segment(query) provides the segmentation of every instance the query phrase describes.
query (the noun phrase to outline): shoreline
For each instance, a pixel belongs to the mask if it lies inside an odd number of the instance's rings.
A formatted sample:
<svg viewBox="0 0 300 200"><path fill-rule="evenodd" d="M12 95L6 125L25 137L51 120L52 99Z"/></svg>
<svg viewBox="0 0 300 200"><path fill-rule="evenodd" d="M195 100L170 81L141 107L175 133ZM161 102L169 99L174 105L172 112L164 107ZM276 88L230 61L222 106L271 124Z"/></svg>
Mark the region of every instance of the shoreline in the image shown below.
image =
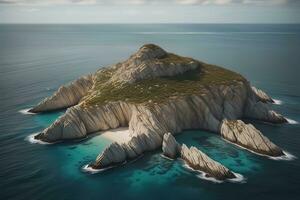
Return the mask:
<svg viewBox="0 0 300 200"><path fill-rule="evenodd" d="M206 177L207 173L201 170L198 170L194 169L187 164L183 159L179 158L180 162L182 162L182 166L188 170L199 173L196 176L201 179L215 183L220 184L225 182L240 183L246 183L246 180L244 176L238 173L232 172L236 177L234 178L227 179L223 180L219 180L213 177Z"/></svg>
<svg viewBox="0 0 300 200"><path fill-rule="evenodd" d="M17 111L20 113L26 115L35 115L38 113L33 113L28 111L32 109L32 107L29 108L22 109Z"/></svg>
<svg viewBox="0 0 300 200"><path fill-rule="evenodd" d="M24 139L32 144L39 144L46 145L55 144L53 143L45 142L34 138L35 136L39 134L39 131L38 133L34 133L29 135Z"/></svg>
<svg viewBox="0 0 300 200"><path fill-rule="evenodd" d="M98 132L100 136L102 136L107 139L113 142L116 142L120 144L128 142L131 138L130 134L129 133L129 129L126 127L120 127L122 128L118 128L105 131L101 132ZM51 143L42 141L34 138L35 136L39 134L40 133L34 133L29 135L24 139L27 141L28 141L33 144L53 144L58 142Z"/></svg>
<svg viewBox="0 0 300 200"><path fill-rule="evenodd" d="M284 155L276 157L275 156L271 156L259 153L256 152L252 150L235 143L234 143L230 141L225 139L226 138L220 138L227 142L240 148L248 151L259 156L262 156L272 160L278 160L291 161L297 158L297 157L286 151L282 150L282 151Z"/></svg>

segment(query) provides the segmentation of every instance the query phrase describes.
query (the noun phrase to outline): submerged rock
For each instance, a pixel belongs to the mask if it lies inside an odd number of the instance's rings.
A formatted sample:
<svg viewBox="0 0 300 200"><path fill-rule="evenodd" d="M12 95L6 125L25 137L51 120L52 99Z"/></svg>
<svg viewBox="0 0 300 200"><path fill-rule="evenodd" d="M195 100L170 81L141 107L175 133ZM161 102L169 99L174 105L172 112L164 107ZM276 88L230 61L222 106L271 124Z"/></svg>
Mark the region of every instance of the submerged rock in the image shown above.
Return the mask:
<svg viewBox="0 0 300 200"><path fill-rule="evenodd" d="M32 112L42 112L60 108L69 107L65 114L59 118L50 126L37 135L36 139L49 142L86 137L90 133L121 127L129 126L130 141L121 145L114 144L110 146L99 155L92 166L96 168L103 168L132 159L146 152L159 148L165 141L164 153L171 157L175 157L177 153L175 142L170 135L163 136L168 132L176 134L188 129L202 129L221 134L225 138L244 147L263 154L275 156L280 156L282 151L253 127L238 122L233 124L243 127L243 131L231 130L228 122L223 119L233 120L248 118L276 123L282 123L286 122L285 118L273 111L265 102L269 102L270 98L262 91L251 87L248 81L240 75L225 69L189 58L180 56L170 53L155 45L144 45L139 51L123 62L99 70L92 75L78 79L70 85L58 90L53 96L46 99L32 109ZM183 156L188 159L190 155L196 155L197 159L204 159L202 154L194 149L185 150ZM207 173L214 176L214 170ZM230 176L224 170L222 175ZM203 167L199 164L194 167ZM196 164L190 160L191 164ZM231 135L239 137L235 138Z"/></svg>

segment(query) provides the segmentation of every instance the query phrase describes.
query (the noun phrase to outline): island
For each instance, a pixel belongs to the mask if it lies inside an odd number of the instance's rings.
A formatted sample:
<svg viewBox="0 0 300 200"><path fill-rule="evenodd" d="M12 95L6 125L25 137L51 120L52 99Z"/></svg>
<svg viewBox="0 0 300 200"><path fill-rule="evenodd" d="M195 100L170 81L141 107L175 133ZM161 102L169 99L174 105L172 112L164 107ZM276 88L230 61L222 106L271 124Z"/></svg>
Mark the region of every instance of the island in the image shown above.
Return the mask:
<svg viewBox="0 0 300 200"><path fill-rule="evenodd" d="M122 127L128 127L130 139L121 143L115 142L108 146L88 167L95 169L103 169L121 164L127 161L135 159L144 153L161 148L164 155L172 159L180 158L193 169L200 170L210 177L220 180L236 178L236 174L195 147L188 147L184 144L178 144L174 136L184 130L197 129L206 130L218 135L227 141L255 153L266 156L279 157L284 155L283 150L273 143L251 124L244 123L243 119L257 120L272 123L284 123L288 121L281 115L272 110L270 104L274 102L265 92L252 86L242 75L223 68L196 60L192 58L180 56L169 52L154 44L145 44L137 52L124 61L107 67L101 68L93 74L84 76L65 86L60 87L52 96L46 98L29 111L33 113L40 113L67 108L67 111L50 126L37 135L35 139L51 143L73 139L83 138L92 133Z"/></svg>

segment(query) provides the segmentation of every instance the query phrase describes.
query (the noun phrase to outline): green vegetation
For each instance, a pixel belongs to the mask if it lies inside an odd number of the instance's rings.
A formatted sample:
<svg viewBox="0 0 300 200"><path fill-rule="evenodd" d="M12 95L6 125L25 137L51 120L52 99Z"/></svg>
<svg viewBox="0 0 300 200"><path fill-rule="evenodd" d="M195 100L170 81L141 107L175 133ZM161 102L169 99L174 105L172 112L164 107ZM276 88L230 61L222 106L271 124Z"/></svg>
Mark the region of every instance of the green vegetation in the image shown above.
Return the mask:
<svg viewBox="0 0 300 200"><path fill-rule="evenodd" d="M196 61L194 59L187 57L182 57L175 54L169 53L168 56L158 59L156 59L157 62L161 62L161 63L166 65L170 65L170 63L184 64L188 63L192 61Z"/></svg>
<svg viewBox="0 0 300 200"><path fill-rule="evenodd" d="M102 70L97 73L96 83L93 91L83 99L85 106L94 105L100 105L112 101L118 101L120 100L133 103L143 103L147 104L152 103L161 103L170 98L174 98L182 96L195 94L200 96L203 92L205 87L213 85L227 85L236 84L237 81L246 81L241 75L217 66L201 63L200 64L200 68L196 70L190 71L183 74L172 77L162 77L144 80L131 84L127 83L123 84L117 83L112 83L108 81L111 76L117 68L113 69L109 68ZM167 62L178 62L178 56L172 54L169 58L164 58L159 60L164 60ZM183 58L187 60L191 58Z"/></svg>

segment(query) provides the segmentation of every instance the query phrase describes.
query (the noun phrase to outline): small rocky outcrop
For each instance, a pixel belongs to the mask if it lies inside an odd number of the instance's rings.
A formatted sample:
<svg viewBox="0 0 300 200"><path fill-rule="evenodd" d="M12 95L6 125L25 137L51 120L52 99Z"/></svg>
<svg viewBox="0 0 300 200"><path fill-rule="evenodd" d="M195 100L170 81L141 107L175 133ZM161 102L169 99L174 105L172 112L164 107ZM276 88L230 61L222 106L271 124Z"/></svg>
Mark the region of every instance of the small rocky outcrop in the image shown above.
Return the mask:
<svg viewBox="0 0 300 200"><path fill-rule="evenodd" d="M236 177L229 169L217 162L208 157L208 156L195 147L192 147L188 148L184 143L181 148L181 158L191 167L196 170L199 170L205 172L207 177L212 177L221 180L236 178Z"/></svg>
<svg viewBox="0 0 300 200"><path fill-rule="evenodd" d="M177 142L171 133L168 133L163 136L162 150L164 155L170 158L175 159L178 155L181 150L181 147Z"/></svg>
<svg viewBox="0 0 300 200"><path fill-rule="evenodd" d="M221 180L236 178L236 176L228 169L224 166L208 157L207 155L195 147L192 147L188 148L184 143L181 147L177 142L171 133L168 133L164 135L164 137L162 147L163 153L164 155L173 159L177 158L179 156L192 168L195 170L199 170L203 172L205 172L207 177L212 177Z"/></svg>
<svg viewBox="0 0 300 200"><path fill-rule="evenodd" d="M247 102L248 105L245 107L244 116L245 118L263 121L273 123L279 124L283 123L287 123L287 119L282 116L271 109L270 105L267 104L260 101L252 100L254 99L249 98Z"/></svg>
<svg viewBox="0 0 300 200"><path fill-rule="evenodd" d="M78 79L68 86L61 88L52 96L47 98L30 111L35 112L44 112L61 108L69 107L64 115L59 118L50 126L38 134L35 138L43 141L50 142L72 139L83 138L91 133L121 127L128 127L131 138L129 142L120 145L114 144L110 146L98 156L92 167L99 169L135 158L147 151L151 151L160 148L164 140L166 144L172 143L164 148L168 156L175 157L174 150L174 142L168 134L165 139L164 134L169 132L175 134L190 129L202 129L217 133L230 141L265 155L279 156L283 152L253 127L249 125L244 125L239 122L233 124L243 127L243 131L237 133L237 128L230 129L232 125L223 119L230 121L247 118L275 123L285 123L286 119L272 110L266 102L271 102L270 97L260 90L251 87L249 83L245 78L238 74L220 67L204 63L193 59L172 54L155 45L144 45L126 61L101 69L92 75ZM203 155L190 148L187 152L191 152L199 158ZM185 153L188 159L189 153Z"/></svg>
<svg viewBox="0 0 300 200"><path fill-rule="evenodd" d="M120 144L116 143L113 143L107 148L103 151L103 153L96 158L96 162L95 163L90 165L90 167L92 167L96 169L99 168L105 168L111 166L117 165L125 161L126 159L126 153Z"/></svg>
<svg viewBox="0 0 300 200"><path fill-rule="evenodd" d="M239 145L245 148L253 151L260 154L271 156L281 156L283 155L283 151L277 146L269 140L269 139L262 135L263 134L252 125L250 124L245 124L243 121L239 120L228 120L224 119L222 123L220 132L222 137L231 142Z"/></svg>
<svg viewBox="0 0 300 200"><path fill-rule="evenodd" d="M270 97L263 91L253 86L251 87L255 95L256 95L259 100L265 103L271 102L269 103L274 103L274 100Z"/></svg>

